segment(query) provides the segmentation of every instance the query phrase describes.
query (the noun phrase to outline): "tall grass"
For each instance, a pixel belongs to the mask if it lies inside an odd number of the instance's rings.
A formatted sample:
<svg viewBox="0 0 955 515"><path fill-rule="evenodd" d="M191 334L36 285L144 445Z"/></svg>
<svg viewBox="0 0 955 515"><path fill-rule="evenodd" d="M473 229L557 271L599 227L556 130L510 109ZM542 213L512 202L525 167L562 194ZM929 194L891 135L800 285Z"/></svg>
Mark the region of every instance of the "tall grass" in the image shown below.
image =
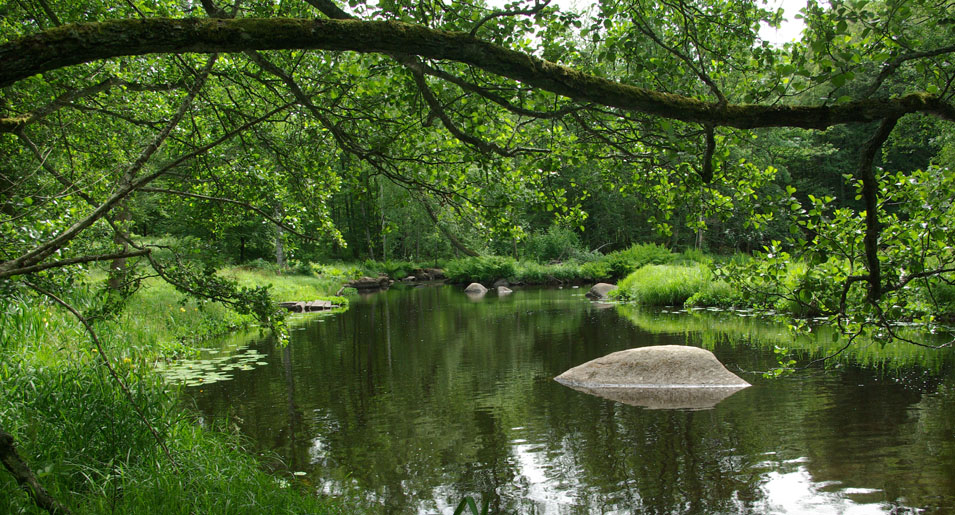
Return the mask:
<svg viewBox="0 0 955 515"><path fill-rule="evenodd" d="M319 276L313 275L287 274L277 275L262 271L239 268L229 268L220 273L225 276L237 281L240 286L253 287L271 285L270 292L276 301L307 301L331 298L346 279L340 276L323 275Z"/></svg>
<svg viewBox="0 0 955 515"><path fill-rule="evenodd" d="M73 316L42 298L28 295L0 301L0 425L15 437L21 454L53 496L78 513L322 513L343 511L341 501L322 499L299 490L290 473L278 478L265 473L237 435L199 427L180 406L177 391L164 383L152 365L162 356L192 352L199 339L251 321L215 305L182 301L182 296L164 283L150 283L131 298L124 314L114 321L94 323L103 346L143 414L163 438L178 466L169 461L118 385L109 377L95 349ZM329 293L331 283L315 278L236 273L236 279L249 286L271 283L279 300L310 300ZM0 513L36 513L36 509L8 473L0 473ZM67 301L83 310L96 305L97 289L80 285L69 294Z"/></svg>
<svg viewBox="0 0 955 515"><path fill-rule="evenodd" d="M712 280L712 273L709 268L702 265L683 266L669 265L647 265L629 275L618 284L617 294L620 298L646 305L682 305L691 297L702 289Z"/></svg>

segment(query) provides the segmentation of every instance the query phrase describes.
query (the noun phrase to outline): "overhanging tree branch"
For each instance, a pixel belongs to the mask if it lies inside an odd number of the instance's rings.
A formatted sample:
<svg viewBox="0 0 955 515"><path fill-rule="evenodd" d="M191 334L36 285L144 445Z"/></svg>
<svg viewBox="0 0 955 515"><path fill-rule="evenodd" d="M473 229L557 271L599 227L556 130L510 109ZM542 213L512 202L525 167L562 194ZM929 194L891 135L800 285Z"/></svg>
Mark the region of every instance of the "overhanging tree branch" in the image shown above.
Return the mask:
<svg viewBox="0 0 955 515"><path fill-rule="evenodd" d="M51 254L76 237L86 229L107 215L113 207L126 198L133 192L145 186L186 162L206 152L249 128L290 107L293 103L288 103L271 110L262 116L247 122L224 134L211 142L183 155L148 175L141 177L117 190L87 215L52 239L39 245L32 250L18 257L0 263L0 277L8 277L21 274L20 269L38 264Z"/></svg>
<svg viewBox="0 0 955 515"><path fill-rule="evenodd" d="M889 99L864 99L841 104L800 106L739 104L723 105L623 84L591 75L523 53L507 49L460 32L451 32L397 22L290 18L192 19L155 18L142 20L123 20L65 25L12 41L0 47L0 87L9 85L32 75L67 66L118 56L192 52L208 53L284 49L308 49L409 54L428 58L456 60L572 99L684 121L747 129L782 126L821 129L840 124L877 121L916 112L928 113L955 122L955 107L935 95L920 93Z"/></svg>

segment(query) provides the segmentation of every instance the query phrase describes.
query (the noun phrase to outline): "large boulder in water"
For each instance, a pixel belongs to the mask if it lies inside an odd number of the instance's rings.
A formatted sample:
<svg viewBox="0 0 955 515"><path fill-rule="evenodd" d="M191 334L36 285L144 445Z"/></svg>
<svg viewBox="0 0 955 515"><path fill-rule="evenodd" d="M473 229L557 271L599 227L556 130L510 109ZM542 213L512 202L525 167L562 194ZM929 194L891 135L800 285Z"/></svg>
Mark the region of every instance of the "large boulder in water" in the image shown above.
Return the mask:
<svg viewBox="0 0 955 515"><path fill-rule="evenodd" d="M688 346L666 345L630 349L609 354L570 369L554 379L560 383L578 390L628 404L660 409L703 409L712 407L725 398L750 384L727 370L710 351Z"/></svg>
<svg viewBox="0 0 955 515"><path fill-rule="evenodd" d="M593 300L604 300L609 297L609 293L617 288L615 285L607 283L596 283L585 295L586 297Z"/></svg>
<svg viewBox="0 0 955 515"><path fill-rule="evenodd" d="M464 289L465 293L475 295L482 295L487 293L488 289L482 285L478 283L471 283Z"/></svg>

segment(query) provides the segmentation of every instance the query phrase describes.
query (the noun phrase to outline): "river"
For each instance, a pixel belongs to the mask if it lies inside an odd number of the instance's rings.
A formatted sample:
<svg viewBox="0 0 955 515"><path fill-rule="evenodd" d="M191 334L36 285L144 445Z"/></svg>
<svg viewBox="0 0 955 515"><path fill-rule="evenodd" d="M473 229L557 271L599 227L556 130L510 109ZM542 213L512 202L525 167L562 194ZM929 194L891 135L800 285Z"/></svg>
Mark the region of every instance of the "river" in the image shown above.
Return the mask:
<svg viewBox="0 0 955 515"><path fill-rule="evenodd" d="M535 513L853 513L908 512L955 513L955 370L952 350L892 349L865 343L827 364L811 363L813 356L780 326L745 314L689 313L596 304L583 298L584 289L519 289L509 296L471 299L454 286L402 288L355 298L347 312L298 320L287 347L277 347L269 337L246 338L236 347L254 356L227 374L232 379L184 388L206 424L234 424L283 476L323 494L345 495L375 513L450 513L465 495L490 502L492 512ZM647 409L587 395L556 383L552 378L572 366L620 349L660 344L695 345L710 349L732 371L753 384L707 410ZM791 355L803 369L771 379L762 374L775 366L780 343L792 342Z"/></svg>

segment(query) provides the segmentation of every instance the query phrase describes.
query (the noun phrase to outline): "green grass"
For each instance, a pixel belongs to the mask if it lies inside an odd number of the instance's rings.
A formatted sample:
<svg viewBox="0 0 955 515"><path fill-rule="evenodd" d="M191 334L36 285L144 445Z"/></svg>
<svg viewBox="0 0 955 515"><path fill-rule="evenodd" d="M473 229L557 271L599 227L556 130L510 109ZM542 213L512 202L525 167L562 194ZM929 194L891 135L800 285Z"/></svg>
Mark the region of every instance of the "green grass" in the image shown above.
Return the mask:
<svg viewBox="0 0 955 515"><path fill-rule="evenodd" d="M153 364L169 356L195 354L198 341L252 322L217 305L187 301L169 285L151 281L131 298L126 310L116 321L95 323L103 347L151 425L160 432L179 468L172 464L115 382L108 376L97 351L77 321L64 310L37 296L25 295L0 302L0 425L15 437L21 454L50 493L77 513L327 513L344 511L342 500L323 499L301 489L291 470L268 475L234 433L200 427L180 405L177 389L163 382ZM276 300L314 300L335 292L341 283L320 278L225 270L246 287L272 284ZM35 513L39 512L7 472L0 472L0 499L6 512ZM98 298L96 287L77 285L66 300L83 311L94 306Z"/></svg>
<svg viewBox="0 0 955 515"><path fill-rule="evenodd" d="M333 300L340 303L347 302L340 297L333 296L347 279L338 275L323 275L319 276L311 275L289 274L276 275L263 271L246 269L237 267L221 271L222 275L237 281L240 286L253 287L271 285L270 292L274 299L279 302L288 301Z"/></svg>
<svg viewBox="0 0 955 515"><path fill-rule="evenodd" d="M666 265L647 265L629 275L618 284L617 296L622 299L632 301L646 305L663 306L682 305L690 298L712 281L712 272L706 266L694 264L690 266Z"/></svg>

